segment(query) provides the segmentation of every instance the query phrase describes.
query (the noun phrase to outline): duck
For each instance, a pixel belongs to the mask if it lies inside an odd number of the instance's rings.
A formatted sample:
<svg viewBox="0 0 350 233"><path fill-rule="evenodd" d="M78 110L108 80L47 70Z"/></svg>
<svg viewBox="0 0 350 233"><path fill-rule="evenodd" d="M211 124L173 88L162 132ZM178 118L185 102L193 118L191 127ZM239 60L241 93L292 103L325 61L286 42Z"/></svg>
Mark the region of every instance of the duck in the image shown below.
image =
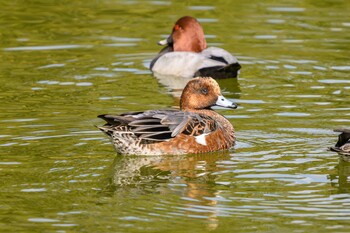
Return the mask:
<svg viewBox="0 0 350 233"><path fill-rule="evenodd" d="M234 129L231 123L222 115L213 110L212 107L219 106L230 109L236 109L237 105L223 96L217 81L210 77L197 77L190 80L185 87L180 98L180 109L150 110L138 112L129 112L117 115L104 114L97 116L106 121L105 125L97 127L109 137L116 150L117 154L124 155L173 155L196 154L227 150L234 146L235 142L235 138Z"/></svg>
<svg viewBox="0 0 350 233"><path fill-rule="evenodd" d="M335 129L334 132L340 132L337 143L332 147L330 147L330 150L333 151L337 152L342 155L350 156L350 129Z"/></svg>
<svg viewBox="0 0 350 233"><path fill-rule="evenodd" d="M150 69L155 76L173 76L186 78L190 78L204 76L209 76L215 79L237 77L238 74L241 67L236 57L224 49L216 47L207 47L207 45L203 29L200 23L194 17L188 16L184 16L177 20L170 35L167 39L158 42L159 45L166 45L150 63Z"/></svg>

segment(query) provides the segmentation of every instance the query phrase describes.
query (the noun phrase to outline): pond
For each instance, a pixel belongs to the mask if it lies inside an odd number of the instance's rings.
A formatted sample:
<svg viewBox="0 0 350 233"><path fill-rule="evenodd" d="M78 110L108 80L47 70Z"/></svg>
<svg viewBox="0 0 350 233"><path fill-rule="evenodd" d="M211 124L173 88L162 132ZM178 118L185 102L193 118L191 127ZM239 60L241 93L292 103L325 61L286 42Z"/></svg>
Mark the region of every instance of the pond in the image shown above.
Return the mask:
<svg viewBox="0 0 350 233"><path fill-rule="evenodd" d="M0 204L0 230L6 232L266 232L350 232L350 164L328 149L336 143L337 135L332 129L350 127L350 81L349 77L350 37L349 1L282 0L250 1L136 1L80 1L2 1L0 16L0 90L0 167L1 181ZM168 35L175 20L184 15L195 16L202 24L210 46L222 47L236 56L242 66L238 79L219 80L224 95L240 105L236 110L216 110L226 116L235 127L237 143L233 149L224 152L196 155L152 157L117 156L109 140L95 127L104 123L95 117L99 114L170 108L178 105L178 91L152 76L147 66L161 48L155 43Z"/></svg>

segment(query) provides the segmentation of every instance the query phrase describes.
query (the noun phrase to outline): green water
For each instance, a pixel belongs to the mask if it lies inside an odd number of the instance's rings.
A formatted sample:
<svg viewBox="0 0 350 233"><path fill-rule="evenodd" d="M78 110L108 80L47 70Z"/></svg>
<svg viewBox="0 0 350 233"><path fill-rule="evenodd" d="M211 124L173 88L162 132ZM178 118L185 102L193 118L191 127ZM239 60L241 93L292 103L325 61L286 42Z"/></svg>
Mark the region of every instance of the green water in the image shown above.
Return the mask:
<svg viewBox="0 0 350 233"><path fill-rule="evenodd" d="M350 163L345 162L326 148L335 144L338 136L331 130L350 126L350 81L349 77L350 33L349 1L284 0L280 1L221 1L0 1L0 183L0 231L9 232L272 232L350 232ZM235 148L227 152L193 156L141 157L117 157L109 141L95 126L104 123L95 117L100 114L173 107L177 105L175 91L152 76L147 67L160 48L155 43L170 33L172 24L182 15L192 15L202 22L209 45L222 47L236 55L243 66L238 81L230 79L220 81L224 95L241 105L237 110L217 110L230 119L235 128L238 142Z"/></svg>

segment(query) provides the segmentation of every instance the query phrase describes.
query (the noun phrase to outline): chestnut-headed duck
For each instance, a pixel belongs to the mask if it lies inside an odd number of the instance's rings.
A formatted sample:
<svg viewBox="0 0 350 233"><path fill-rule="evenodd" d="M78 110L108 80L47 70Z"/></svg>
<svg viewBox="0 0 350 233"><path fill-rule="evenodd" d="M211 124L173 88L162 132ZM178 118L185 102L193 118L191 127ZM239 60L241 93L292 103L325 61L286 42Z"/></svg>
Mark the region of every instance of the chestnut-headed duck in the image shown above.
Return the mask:
<svg viewBox="0 0 350 233"><path fill-rule="evenodd" d="M230 149L235 143L234 129L231 123L223 116L211 109L211 107L218 106L235 109L237 105L222 96L218 83L213 79L209 77L197 77L189 81L183 90L180 101L180 110L150 110L142 112L131 112L118 115L99 115L98 117L103 119L108 123L98 128L103 132L109 136L118 154L133 155L166 155L170 154L174 155L195 154Z"/></svg>
<svg viewBox="0 0 350 233"><path fill-rule="evenodd" d="M241 67L236 58L230 53L223 49L215 47L207 47L207 45L202 27L198 21L194 18L189 16L185 16L177 20L170 36L165 40L158 42L159 45L166 45L155 58L151 61L150 68L155 75L174 76L178 76L188 78L203 76L209 76L213 78L224 78L237 77L238 72Z"/></svg>
<svg viewBox="0 0 350 233"><path fill-rule="evenodd" d="M330 147L330 150L338 152L340 154L345 155L349 155L350 157L350 129L337 129L333 131L342 133L338 136L338 140L334 147Z"/></svg>

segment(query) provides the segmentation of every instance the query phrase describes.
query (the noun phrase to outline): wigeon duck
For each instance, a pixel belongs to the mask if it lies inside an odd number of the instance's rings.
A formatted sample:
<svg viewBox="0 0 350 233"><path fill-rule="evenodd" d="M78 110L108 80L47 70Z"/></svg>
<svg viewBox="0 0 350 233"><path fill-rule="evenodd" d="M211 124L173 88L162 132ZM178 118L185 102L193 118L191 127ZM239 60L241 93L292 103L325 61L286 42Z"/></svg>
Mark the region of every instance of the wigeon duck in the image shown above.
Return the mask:
<svg viewBox="0 0 350 233"><path fill-rule="evenodd" d="M222 78L237 77L238 71L241 67L236 58L224 49L213 47L206 48L207 46L203 30L201 24L194 18L189 16L185 16L177 20L170 36L165 40L159 42L158 44L167 46L162 49L155 59L153 59L150 65L150 69L156 76L160 75L169 76L178 76L188 78L203 76L209 76L213 78Z"/></svg>
<svg viewBox="0 0 350 233"><path fill-rule="evenodd" d="M339 154L346 155L350 155L350 129L337 129L333 131L342 133L338 136L338 141L334 147L330 147L330 150L338 152Z"/></svg>
<svg viewBox="0 0 350 233"><path fill-rule="evenodd" d="M180 110L150 110L143 112L131 112L118 115L99 115L98 117L104 119L107 123L99 129L111 138L117 153L129 155L165 155L169 154L176 155L202 153L229 149L234 145L235 141L234 129L230 122L223 116L211 109L214 106L218 106L235 109L237 105L222 96L219 85L214 79L207 77L197 77L189 81L183 90L180 101Z"/></svg>

